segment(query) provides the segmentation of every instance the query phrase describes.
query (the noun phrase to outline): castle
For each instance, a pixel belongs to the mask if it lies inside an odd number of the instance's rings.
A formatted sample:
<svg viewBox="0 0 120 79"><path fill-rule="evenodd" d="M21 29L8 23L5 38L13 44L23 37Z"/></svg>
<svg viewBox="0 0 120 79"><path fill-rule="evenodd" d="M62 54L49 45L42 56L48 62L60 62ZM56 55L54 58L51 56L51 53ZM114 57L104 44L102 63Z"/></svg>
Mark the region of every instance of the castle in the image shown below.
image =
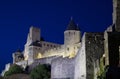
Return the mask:
<svg viewBox="0 0 120 79"><path fill-rule="evenodd" d="M113 0L113 24L108 27L105 31L104 33L100 33L86 32L81 37L81 32L79 28L72 19L70 21L68 25L66 30L64 32L64 44L59 44L48 42L45 41L41 36L41 32L39 28L34 27L30 27L30 29L27 37L27 41L25 45L24 49L22 52L19 50L14 53L13 54L13 63L17 64L25 68L27 66L31 67L28 69L30 70L32 69L39 64L50 64L51 66L51 79L97 79L97 77L100 73L100 70L107 66L112 66L119 67L120 65L120 0ZM9 63L7 66L6 64L6 70L4 71L7 71L10 65Z"/></svg>

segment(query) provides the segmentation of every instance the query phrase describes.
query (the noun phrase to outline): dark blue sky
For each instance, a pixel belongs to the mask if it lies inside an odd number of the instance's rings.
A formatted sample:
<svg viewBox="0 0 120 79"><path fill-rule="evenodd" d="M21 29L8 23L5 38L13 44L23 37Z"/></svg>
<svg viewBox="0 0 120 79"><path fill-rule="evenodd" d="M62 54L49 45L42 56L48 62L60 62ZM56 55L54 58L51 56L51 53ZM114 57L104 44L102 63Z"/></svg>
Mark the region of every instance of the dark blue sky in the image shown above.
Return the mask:
<svg viewBox="0 0 120 79"><path fill-rule="evenodd" d="M24 0L15 0L0 0L0 73L4 66L5 64L11 62L12 62L12 53L16 51L19 48L23 50L25 42L26 42L28 32L31 25L36 26L41 28L42 35L46 41L54 42L59 43L63 43L64 32L69 22L71 16L72 16L76 23L80 25L79 26L82 32L86 31L89 32L103 32L108 26L112 24L112 0L28 0L30 1Z"/></svg>

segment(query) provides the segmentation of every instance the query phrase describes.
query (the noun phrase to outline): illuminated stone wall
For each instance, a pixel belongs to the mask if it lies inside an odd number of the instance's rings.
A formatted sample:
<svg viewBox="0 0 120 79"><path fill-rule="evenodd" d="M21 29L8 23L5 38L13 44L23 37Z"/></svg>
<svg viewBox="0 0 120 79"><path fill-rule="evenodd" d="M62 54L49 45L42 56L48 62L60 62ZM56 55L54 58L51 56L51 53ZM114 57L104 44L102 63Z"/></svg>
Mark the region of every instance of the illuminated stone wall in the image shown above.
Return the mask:
<svg viewBox="0 0 120 79"><path fill-rule="evenodd" d="M73 30L65 31L65 43L62 45L49 42L43 41L40 40L41 36L40 38L41 33L40 35L40 29L38 28L31 27L29 32L28 34L27 41L25 45L25 48L23 52L24 52L24 60L22 61L17 62L16 64L20 65L25 68L28 64L30 67L29 71L35 67L39 64L51 64L53 74L51 75L55 75L52 77L56 77L56 78L61 76L63 78L69 78L73 79L74 75L74 65L75 67L74 62L75 64L74 59L74 58L76 55L78 51L81 46L80 40L81 34L80 36L80 31L76 30ZM61 69L61 72L56 73L55 69L59 68L58 67L57 63L60 63L61 61L61 65L62 65L60 69ZM36 43L40 45L38 46L37 46L31 43L37 42L35 41L39 41ZM56 57L62 57L60 58L56 59L58 58ZM61 74L61 75L58 76L58 74ZM52 65L51 63L53 61ZM63 74L61 73L65 73Z"/></svg>
<svg viewBox="0 0 120 79"><path fill-rule="evenodd" d="M77 43L79 43L81 38L81 34L80 31L76 30L66 30L64 33L64 44L67 45L71 45Z"/></svg>
<svg viewBox="0 0 120 79"><path fill-rule="evenodd" d="M36 42L34 41L39 41L40 39L40 34L41 36L40 31L40 29L32 26L33 27L30 27L27 39L25 46L24 53L25 60L28 60L29 49L31 49L29 47L31 43Z"/></svg>
<svg viewBox="0 0 120 79"><path fill-rule="evenodd" d="M58 56L69 57L71 58L75 56L77 52L80 47L80 31L73 30L65 31L65 35L66 39L65 40L65 44L62 45L49 42L44 41L40 41L40 37L41 39L40 34L41 36L40 31L40 29L35 27L31 27L29 32L28 35L26 45L25 43L24 58L26 60L28 60L28 64L30 61L30 65L33 61L34 63L34 59L44 58L45 57ZM35 41L39 41L38 44L42 46L38 47L40 46L31 46L29 45ZM70 35L69 33L70 31Z"/></svg>
<svg viewBox="0 0 120 79"><path fill-rule="evenodd" d="M63 58L64 57L59 57L57 58L52 61L51 68L51 79L74 79L74 65L75 67L74 59L72 58L67 58L69 57Z"/></svg>
<svg viewBox="0 0 120 79"><path fill-rule="evenodd" d="M75 72L74 79L86 79L86 57L85 44L85 35L84 33L82 40L81 48L79 50L75 58Z"/></svg>
<svg viewBox="0 0 120 79"><path fill-rule="evenodd" d="M28 60L33 61L35 59L44 57L46 57L42 55L46 53L44 52L50 49L57 48L57 47L61 45L59 44L52 43L50 42L42 41L40 40L41 36L40 38L41 33L40 35L40 29L35 27L31 27L29 31L26 44L25 43L24 56L25 60L26 60L30 59ZM33 42L37 41L39 41L37 43L41 46L33 46L35 45L30 46Z"/></svg>
<svg viewBox="0 0 120 79"><path fill-rule="evenodd" d="M50 57L45 58L35 59L34 61L29 67L29 71L30 71L35 67L40 64L50 64L51 65L52 60L53 60L59 56L52 56Z"/></svg>
<svg viewBox="0 0 120 79"><path fill-rule="evenodd" d="M63 57L69 57L72 58L72 57L75 57L76 54L78 51L80 47L80 43L74 44L73 45L69 46L69 48L68 47L66 48L66 46L65 45L61 45L61 46L56 47L52 49L49 49L45 51L43 54L43 57L50 57L50 56L63 56ZM67 48L68 48L68 49ZM67 50L66 50L67 49Z"/></svg>

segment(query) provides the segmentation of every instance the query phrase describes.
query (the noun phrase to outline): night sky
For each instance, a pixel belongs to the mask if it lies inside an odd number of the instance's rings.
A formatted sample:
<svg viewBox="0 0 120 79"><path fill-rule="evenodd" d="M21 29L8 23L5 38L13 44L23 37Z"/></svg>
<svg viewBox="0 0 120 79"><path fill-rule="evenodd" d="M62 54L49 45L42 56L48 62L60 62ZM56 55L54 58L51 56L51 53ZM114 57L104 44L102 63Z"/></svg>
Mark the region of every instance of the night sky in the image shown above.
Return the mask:
<svg viewBox="0 0 120 79"><path fill-rule="evenodd" d="M6 64L10 62L12 63L12 53L16 51L19 47L22 51L24 48L24 44L26 43L27 35L29 31L29 27L32 25L40 28L41 30L42 36L46 41L58 43L63 44L64 34L64 32L70 20L71 16L72 16L76 24L78 24L82 32L104 32L104 31L108 26L112 24L112 0L28 0L30 1L24 0L15 0L17 1L9 0L0 0L0 73L3 68L4 70L5 64Z"/></svg>

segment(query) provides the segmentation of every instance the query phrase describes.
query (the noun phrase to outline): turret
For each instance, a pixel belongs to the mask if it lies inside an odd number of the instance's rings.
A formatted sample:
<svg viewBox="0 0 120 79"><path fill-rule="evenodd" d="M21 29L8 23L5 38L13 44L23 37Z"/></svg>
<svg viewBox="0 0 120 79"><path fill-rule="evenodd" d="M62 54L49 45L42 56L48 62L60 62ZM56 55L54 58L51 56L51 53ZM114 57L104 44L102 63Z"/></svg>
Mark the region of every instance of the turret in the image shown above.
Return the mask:
<svg viewBox="0 0 120 79"><path fill-rule="evenodd" d="M67 27L67 28L64 33L64 44L67 45L71 45L77 43L81 42L80 41L80 39L81 35L80 30L78 26L79 25L76 25L72 18L71 19Z"/></svg>
<svg viewBox="0 0 120 79"><path fill-rule="evenodd" d="M65 48L65 52L64 56L74 57L76 55L77 51L80 46L79 43L80 45L80 41L81 37L80 39L81 35L80 30L78 26L79 25L76 25L72 18L71 19L67 27L67 28L64 33L64 42Z"/></svg>
<svg viewBox="0 0 120 79"><path fill-rule="evenodd" d="M23 52L22 54L19 48L14 54L13 52L13 63L16 63L21 61L24 60Z"/></svg>
<svg viewBox="0 0 120 79"><path fill-rule="evenodd" d="M29 53L31 56L30 51L30 45L36 42L39 42L40 40L40 29L36 27L32 27L34 26L30 27L30 28L27 39L27 43L25 45L25 50L24 54L25 60L28 60L29 55L28 57Z"/></svg>

